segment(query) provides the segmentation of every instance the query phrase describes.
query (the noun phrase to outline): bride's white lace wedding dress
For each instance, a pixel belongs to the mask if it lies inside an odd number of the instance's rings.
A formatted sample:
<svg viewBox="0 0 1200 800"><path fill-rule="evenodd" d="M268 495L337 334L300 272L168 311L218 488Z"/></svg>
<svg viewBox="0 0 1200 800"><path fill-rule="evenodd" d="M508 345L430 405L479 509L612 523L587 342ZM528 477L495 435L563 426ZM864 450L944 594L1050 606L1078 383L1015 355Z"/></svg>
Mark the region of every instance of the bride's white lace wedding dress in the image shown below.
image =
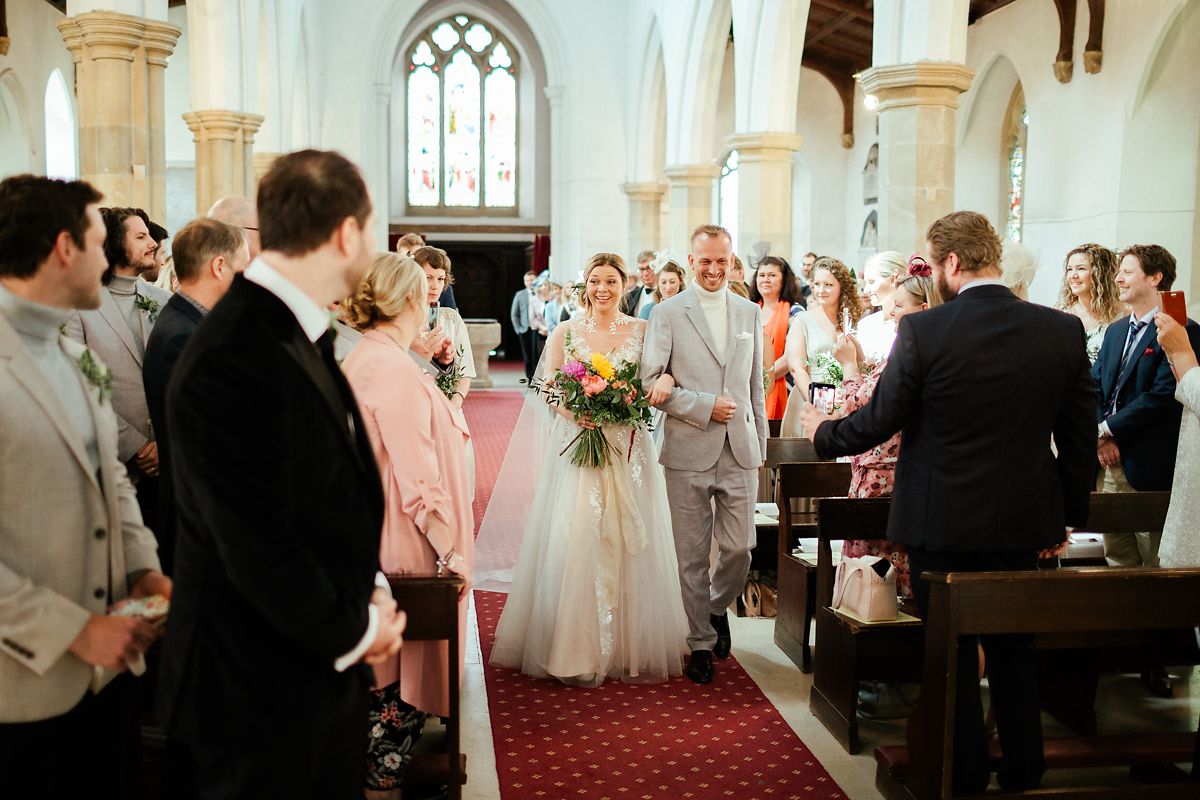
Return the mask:
<svg viewBox="0 0 1200 800"><path fill-rule="evenodd" d="M506 604L498 624L490 662L537 677L553 677L569 684L595 686L609 677L630 682L662 681L681 674L687 633L664 478L649 431L618 428L604 431L622 457L611 456L605 468L582 468L571 464L569 445L581 429L567 417L555 413L550 423L549 441L537 480ZM640 362L645 323L623 317L620 324L630 332L620 345L605 354L613 365ZM567 323L562 359L588 362L593 352L588 342L588 320ZM552 357L546 367L549 374L562 365Z"/></svg>

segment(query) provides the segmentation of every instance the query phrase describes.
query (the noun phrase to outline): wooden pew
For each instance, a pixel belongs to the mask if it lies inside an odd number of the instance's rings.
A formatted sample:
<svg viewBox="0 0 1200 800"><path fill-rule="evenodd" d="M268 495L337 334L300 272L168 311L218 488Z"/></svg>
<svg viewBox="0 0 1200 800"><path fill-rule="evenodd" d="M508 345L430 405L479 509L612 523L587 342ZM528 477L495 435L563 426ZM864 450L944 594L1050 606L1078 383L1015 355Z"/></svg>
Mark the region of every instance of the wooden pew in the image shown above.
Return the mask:
<svg viewBox="0 0 1200 800"><path fill-rule="evenodd" d="M1105 667L1127 669L1135 665L1156 666L1146 662L1146 654L1114 647L1098 651L1094 646L1084 651L1073 650L1068 639L1059 637L1054 643L1042 642L1039 657L1043 708L1078 734L1089 735L1096 733L1095 700L1101 669ZM1170 492L1140 492L1136 493L1091 493L1088 523L1084 528L1091 533L1130 533L1142 531L1162 532L1170 499ZM1162 654L1164 658L1174 657L1181 660L1160 661L1157 666L1191 661L1187 641L1177 644L1174 654ZM1064 559L1060 562L1066 567L1069 563Z"/></svg>
<svg viewBox="0 0 1200 800"><path fill-rule="evenodd" d="M815 535L815 525L810 514L798 515L793 513L793 500L835 496L844 497L848 491L850 480L850 464L820 460L810 439L789 438L768 441L768 464L777 468L776 503L779 511L777 565L778 600L774 631L774 641L805 674L812 671L811 631L817 593L815 565L809 560L797 558L792 551L798 539Z"/></svg>
<svg viewBox="0 0 1200 800"><path fill-rule="evenodd" d="M922 629L920 621L910 617L891 623L862 623L831 608L835 570L832 564L831 539L885 539L890 498L867 499L823 498L818 502L818 536L816 596L816 637L818 644L809 708L850 754L858 751L858 689L861 681L872 680L915 682L921 679Z"/></svg>
<svg viewBox="0 0 1200 800"><path fill-rule="evenodd" d="M888 800L945 800L951 797L951 778L954 760L953 721L956 696L956 658L960 635L1033 633L1041 645L1063 640L1103 642L1113 640L1153 649L1174 631L1200 626L1200 569L1108 568L1081 568L1050 571L924 574L931 585L930 610L926 621L924 671L920 703L909 722L907 747L878 747L876 786ZM1187 731L1157 734L1115 735L1046 739L1045 747L1047 769L1192 762L1193 775L1200 775L1197 735ZM1182 781L1141 786L1062 788L1016 792L1016 796L1066 798L1178 798L1198 796L1197 783Z"/></svg>
<svg viewBox="0 0 1200 800"><path fill-rule="evenodd" d="M446 753L415 754L406 771L403 784L405 794L446 786L450 800L459 800L466 779L466 756L461 751L461 721L459 679L458 597L463 585L462 579L456 576L395 574L386 576L398 605L407 615L407 626L403 636L406 641L448 640L449 702L450 714L446 722Z"/></svg>

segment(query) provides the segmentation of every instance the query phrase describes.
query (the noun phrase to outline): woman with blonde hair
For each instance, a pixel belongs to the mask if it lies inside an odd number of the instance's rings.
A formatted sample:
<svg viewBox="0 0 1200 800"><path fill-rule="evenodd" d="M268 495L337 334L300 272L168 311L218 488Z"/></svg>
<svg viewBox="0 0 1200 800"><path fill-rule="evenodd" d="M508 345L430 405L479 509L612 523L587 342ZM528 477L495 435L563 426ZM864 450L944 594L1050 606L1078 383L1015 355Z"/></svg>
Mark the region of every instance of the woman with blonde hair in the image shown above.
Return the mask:
<svg viewBox="0 0 1200 800"><path fill-rule="evenodd" d="M858 326L857 338L868 361L879 361L885 359L890 352L896 333L896 322L893 316L893 295L896 281L905 277L908 266L907 260L897 251L884 251L869 257L863 267L863 295L870 306L880 309L863 317Z"/></svg>
<svg viewBox="0 0 1200 800"><path fill-rule="evenodd" d="M645 320L649 319L650 312L654 306L676 295L686 287L686 275L683 269L673 260L669 260L656 269L658 273L656 287L653 294L653 303L645 303L639 313L639 318Z"/></svg>
<svg viewBox="0 0 1200 800"><path fill-rule="evenodd" d="M1069 251L1064 261L1064 274L1057 307L1080 318L1087 336L1087 354L1093 363L1099 353L1106 329L1123 311L1115 278L1119 263L1115 251L1094 243L1085 243Z"/></svg>
<svg viewBox="0 0 1200 800"><path fill-rule="evenodd" d="M781 424L781 437L800 437L805 435L799 416L804 400L808 400L813 367L819 354L833 352L838 334L851 333L864 312L854 277L844 263L831 257L820 257L814 264L812 270L810 307L798 314L789 329L785 351L794 384Z"/></svg>
<svg viewBox="0 0 1200 800"><path fill-rule="evenodd" d="M550 395L531 393L515 428L478 539L481 579L512 584L496 632L490 662L534 676L591 688L610 678L628 682L660 682L682 674L687 632L664 475L648 430L605 425L601 430L614 452L601 467L574 464L571 451L582 430L598 427L589 418L577 418ZM640 365L646 322L620 313L625 267L619 256L599 252L584 269L581 302L588 316L560 324L549 338L538 376L552 379L560 370L578 376L590 365L594 375L624 392L636 391L638 385L616 386L617 375ZM525 531L511 574L505 561L513 530ZM535 488L531 499L525 488L532 482Z"/></svg>
<svg viewBox="0 0 1200 800"><path fill-rule="evenodd" d="M427 321L427 281L421 268L412 258L391 253L378 253L358 290L341 304L349 323L366 333L342 365L357 400L383 482L385 503L380 559L383 572L420 574L451 573L462 577L469 587L474 554L474 531L464 443L469 435L461 410L449 401L410 355L411 344ZM390 790L398 786L410 745L426 715L449 715L448 654L446 642L406 642L397 659L375 666L376 685L373 714L377 716L368 753L368 790ZM461 593L459 603L459 672L461 677L467 625L468 591Z"/></svg>

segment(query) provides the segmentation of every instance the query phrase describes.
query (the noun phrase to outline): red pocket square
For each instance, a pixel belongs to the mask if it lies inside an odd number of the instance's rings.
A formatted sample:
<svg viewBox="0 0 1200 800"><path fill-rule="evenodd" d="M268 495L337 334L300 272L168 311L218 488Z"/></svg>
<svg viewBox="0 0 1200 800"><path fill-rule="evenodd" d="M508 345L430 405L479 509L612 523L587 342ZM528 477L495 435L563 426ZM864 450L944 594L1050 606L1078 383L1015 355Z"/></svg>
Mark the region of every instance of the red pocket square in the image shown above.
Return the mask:
<svg viewBox="0 0 1200 800"><path fill-rule="evenodd" d="M1152 346L1147 346L1144 351L1142 355L1144 356L1153 354L1154 350Z"/></svg>

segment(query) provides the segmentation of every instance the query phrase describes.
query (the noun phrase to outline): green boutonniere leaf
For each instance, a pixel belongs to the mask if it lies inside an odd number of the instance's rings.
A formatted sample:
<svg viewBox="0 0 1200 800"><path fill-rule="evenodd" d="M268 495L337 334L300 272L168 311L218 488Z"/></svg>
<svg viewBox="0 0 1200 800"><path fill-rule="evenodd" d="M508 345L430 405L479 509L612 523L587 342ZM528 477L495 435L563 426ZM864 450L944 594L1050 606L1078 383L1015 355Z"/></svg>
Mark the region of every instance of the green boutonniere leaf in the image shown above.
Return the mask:
<svg viewBox="0 0 1200 800"><path fill-rule="evenodd" d="M79 358L77 364L80 371L88 382L99 390L99 400L101 404L111 397L113 379L111 371L96 360L93 354L89 349L85 349Z"/></svg>
<svg viewBox="0 0 1200 800"><path fill-rule="evenodd" d="M160 308L160 303L156 300L139 293L135 295L135 303L136 307L146 312L148 321L152 324L156 321Z"/></svg>

